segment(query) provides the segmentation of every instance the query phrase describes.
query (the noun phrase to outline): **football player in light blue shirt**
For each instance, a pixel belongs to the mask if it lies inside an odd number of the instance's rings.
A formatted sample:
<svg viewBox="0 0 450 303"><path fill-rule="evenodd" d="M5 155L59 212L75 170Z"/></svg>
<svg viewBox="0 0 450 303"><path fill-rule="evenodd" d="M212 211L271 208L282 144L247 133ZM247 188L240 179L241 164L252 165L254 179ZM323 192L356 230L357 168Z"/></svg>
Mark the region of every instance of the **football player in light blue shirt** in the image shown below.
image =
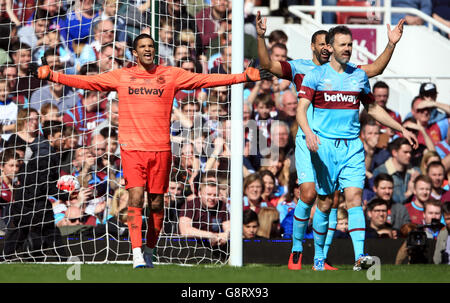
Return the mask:
<svg viewBox="0 0 450 303"><path fill-rule="evenodd" d="M353 245L355 257L354 270L366 269L371 266L373 259L364 253L365 225L365 218L362 206L362 191L364 186L365 172L365 158L363 145L359 137L360 126L359 121L359 108L361 103L366 107L368 114L380 123L401 133L415 149L419 144L414 134L409 131L396 121L380 106L374 102L367 76L363 70L348 64L352 53L352 34L349 28L345 26L336 26L329 31L327 38L327 44L332 54L330 62L317 67L305 76L299 94L299 104L297 110L297 121L304 134L307 148L311 153L311 157L318 198L317 206L313 219L314 242L315 252L313 270L325 270L323 249L328 228L328 219L334 196L335 190L343 190L348 213L349 229ZM313 118L308 121L307 114L311 104L313 108Z"/></svg>
<svg viewBox="0 0 450 303"><path fill-rule="evenodd" d="M316 200L317 194L315 187L315 181L311 173L312 169L310 153L303 138L303 131L299 128L296 140L295 160L301 192L301 196L296 208L295 212L293 244L288 266L291 270L297 270L301 269L301 263L303 247L302 244L309 219L312 206ZM271 61L265 43L266 19L261 18L259 11L256 18L258 50L258 54L260 61L260 66L268 70L278 77L291 80L295 85L298 94L305 74L318 66L328 62L330 55L325 39L328 32L324 30L320 30L314 33L311 40L312 59L298 59L285 62ZM396 45L402 36L404 20L401 20L393 30L387 24L388 44L383 53L378 57L374 63L359 67L364 70L368 77L373 77L382 73L389 62ZM338 194L337 192L335 203L330 211L329 222L329 229L327 235L324 253L326 259L327 252L332 240L337 222L337 210ZM311 119L312 107L308 108L308 119ZM335 269L326 263L325 264L325 269Z"/></svg>

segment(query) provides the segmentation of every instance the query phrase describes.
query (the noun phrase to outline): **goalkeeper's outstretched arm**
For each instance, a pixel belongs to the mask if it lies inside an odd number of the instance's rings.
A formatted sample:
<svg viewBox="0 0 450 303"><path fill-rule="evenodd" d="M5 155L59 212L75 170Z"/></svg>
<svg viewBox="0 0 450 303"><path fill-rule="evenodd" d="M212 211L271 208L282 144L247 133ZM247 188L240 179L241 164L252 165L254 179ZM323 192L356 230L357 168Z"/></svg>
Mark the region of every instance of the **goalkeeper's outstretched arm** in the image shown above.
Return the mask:
<svg viewBox="0 0 450 303"><path fill-rule="evenodd" d="M105 73L97 75L68 75L61 73L52 71L49 66L43 57L42 61L43 65L38 68L34 70L30 70L31 74L38 79L50 81L66 85L72 87L82 89L100 91L112 91L117 89L117 86L120 82L120 70L115 70Z"/></svg>

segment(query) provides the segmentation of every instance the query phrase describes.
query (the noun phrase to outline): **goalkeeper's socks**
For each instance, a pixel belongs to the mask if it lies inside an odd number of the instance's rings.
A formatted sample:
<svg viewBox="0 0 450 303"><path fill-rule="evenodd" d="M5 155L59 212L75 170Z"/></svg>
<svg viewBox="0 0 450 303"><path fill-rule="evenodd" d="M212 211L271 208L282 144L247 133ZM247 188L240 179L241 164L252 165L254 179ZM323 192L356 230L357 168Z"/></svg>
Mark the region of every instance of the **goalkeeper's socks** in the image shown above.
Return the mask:
<svg viewBox="0 0 450 303"><path fill-rule="evenodd" d="M164 215L164 210L159 211L161 212L152 212L148 219L148 226L146 242L146 246L150 248L154 248L155 247L158 240L159 235L163 225Z"/></svg>
<svg viewBox="0 0 450 303"><path fill-rule="evenodd" d="M359 206L348 209L348 225L349 233L351 237L353 245L355 257L355 260L364 253L365 228L366 224L365 223L365 218L362 206Z"/></svg>
<svg viewBox="0 0 450 303"><path fill-rule="evenodd" d="M140 248L142 245L142 208L132 207L128 206L128 212L127 216L128 218L128 225L132 249L136 248Z"/></svg>
<svg viewBox="0 0 450 303"><path fill-rule="evenodd" d="M296 207L294 211L293 228L293 241L292 252L303 252L303 241L306 230L309 222L311 210L312 206L303 202L303 201L299 200Z"/></svg>
<svg viewBox="0 0 450 303"><path fill-rule="evenodd" d="M329 214L322 212L317 206L313 218L313 228L314 242L315 252L314 259L324 259L324 250L323 252L326 237L327 233L328 225Z"/></svg>
<svg viewBox="0 0 450 303"><path fill-rule="evenodd" d="M329 215L329 219L327 235L326 237L324 249L324 257L326 260L328 252L328 251L331 244L333 240L334 234L336 230L337 222L337 208L332 208Z"/></svg>

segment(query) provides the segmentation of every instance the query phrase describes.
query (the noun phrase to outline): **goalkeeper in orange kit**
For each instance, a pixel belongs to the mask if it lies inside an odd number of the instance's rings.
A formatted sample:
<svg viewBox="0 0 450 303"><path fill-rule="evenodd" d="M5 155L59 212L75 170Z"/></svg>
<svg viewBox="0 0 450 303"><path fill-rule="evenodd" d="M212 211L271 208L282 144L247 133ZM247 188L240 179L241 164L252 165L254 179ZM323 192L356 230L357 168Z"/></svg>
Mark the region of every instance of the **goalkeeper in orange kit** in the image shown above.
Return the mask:
<svg viewBox="0 0 450 303"><path fill-rule="evenodd" d="M82 89L102 91L117 91L119 100L119 139L123 169L126 187L129 193L128 214L128 224L133 254L133 267L153 267L152 260L153 251L163 222L164 208L163 198L168 189L171 160L170 125L174 95L180 90L188 90L228 85L252 81L258 81L272 76L268 72L250 67L240 74L199 74L186 71L180 68L168 66L161 66L154 64L155 54L154 40L150 35L140 34L133 42L133 54L137 60L137 65L129 68L122 68L105 73L91 76L69 75L53 72L48 65L41 66L33 72L35 77ZM150 210L146 245L142 252L142 211L145 190L148 192L148 203Z"/></svg>

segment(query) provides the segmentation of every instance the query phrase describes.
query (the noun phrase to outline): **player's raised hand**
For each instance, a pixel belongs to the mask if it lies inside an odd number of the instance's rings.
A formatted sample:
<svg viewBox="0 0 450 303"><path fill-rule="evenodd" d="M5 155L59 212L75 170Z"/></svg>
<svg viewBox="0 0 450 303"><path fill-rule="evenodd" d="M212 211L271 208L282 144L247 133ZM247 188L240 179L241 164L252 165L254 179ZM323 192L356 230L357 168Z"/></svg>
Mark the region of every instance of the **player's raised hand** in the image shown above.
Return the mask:
<svg viewBox="0 0 450 303"><path fill-rule="evenodd" d="M394 45L401 39L403 31L403 27L405 20L403 17L398 23L394 29L392 31L389 24L387 24L387 30L389 42L393 43Z"/></svg>
<svg viewBox="0 0 450 303"><path fill-rule="evenodd" d="M258 11L256 17L256 27L257 35L260 37L264 37L266 32L267 26L266 27L267 18L262 19L260 11Z"/></svg>
<svg viewBox="0 0 450 303"><path fill-rule="evenodd" d="M403 128L402 133L403 137L405 137L411 145L414 148L412 149L417 149L419 144L418 141L418 140L415 134L405 128Z"/></svg>

